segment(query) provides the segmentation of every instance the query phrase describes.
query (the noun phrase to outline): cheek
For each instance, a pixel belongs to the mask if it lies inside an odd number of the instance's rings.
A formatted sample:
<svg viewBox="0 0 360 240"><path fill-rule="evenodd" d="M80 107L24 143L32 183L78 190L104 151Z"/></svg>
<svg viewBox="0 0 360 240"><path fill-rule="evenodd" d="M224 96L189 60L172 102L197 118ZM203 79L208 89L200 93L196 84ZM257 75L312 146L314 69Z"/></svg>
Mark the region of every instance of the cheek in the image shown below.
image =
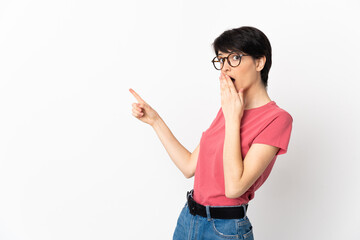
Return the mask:
<svg viewBox="0 0 360 240"><path fill-rule="evenodd" d="M251 62L247 61L245 62L245 61L240 63L244 65L240 65L242 66L238 69L237 73L238 77L240 80L245 82L253 78L253 77L256 72L254 64Z"/></svg>
<svg viewBox="0 0 360 240"><path fill-rule="evenodd" d="M249 77L251 77L251 72L252 72L250 68L248 67L250 66L244 66L240 68L239 68L237 72L237 80L238 78L240 82L246 82Z"/></svg>
<svg viewBox="0 0 360 240"><path fill-rule="evenodd" d="M255 71L255 66L253 61L251 60L247 60L243 62L240 63L243 64L241 69L240 70L245 74L251 73L251 72Z"/></svg>

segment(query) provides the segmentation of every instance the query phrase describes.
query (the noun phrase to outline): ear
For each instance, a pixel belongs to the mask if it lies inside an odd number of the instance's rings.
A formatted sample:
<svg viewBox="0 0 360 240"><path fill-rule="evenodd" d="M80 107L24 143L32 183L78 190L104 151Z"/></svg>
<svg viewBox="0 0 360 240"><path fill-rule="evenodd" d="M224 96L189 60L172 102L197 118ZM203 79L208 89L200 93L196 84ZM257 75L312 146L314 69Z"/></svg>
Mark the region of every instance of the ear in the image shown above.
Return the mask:
<svg viewBox="0 0 360 240"><path fill-rule="evenodd" d="M256 69L257 71L261 71L264 67L265 66L266 58L265 56L260 57L262 58L256 59Z"/></svg>

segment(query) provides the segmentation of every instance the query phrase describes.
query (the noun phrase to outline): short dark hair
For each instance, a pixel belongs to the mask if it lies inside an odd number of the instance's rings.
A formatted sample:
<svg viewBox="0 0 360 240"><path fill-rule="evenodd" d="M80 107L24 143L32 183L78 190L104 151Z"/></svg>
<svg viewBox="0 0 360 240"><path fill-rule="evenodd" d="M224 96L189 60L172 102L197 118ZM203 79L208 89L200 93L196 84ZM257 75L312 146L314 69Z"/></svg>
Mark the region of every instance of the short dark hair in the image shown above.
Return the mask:
<svg viewBox="0 0 360 240"><path fill-rule="evenodd" d="M224 31L221 35L216 38L212 44L214 51L217 56L219 51L223 52L228 53L232 51L239 51L249 55L256 59L264 56L266 57L266 61L264 66L260 73L262 82L267 89L268 74L271 67L272 61L271 57L272 53L271 45L268 39L264 33L255 27L247 26L236 28Z"/></svg>

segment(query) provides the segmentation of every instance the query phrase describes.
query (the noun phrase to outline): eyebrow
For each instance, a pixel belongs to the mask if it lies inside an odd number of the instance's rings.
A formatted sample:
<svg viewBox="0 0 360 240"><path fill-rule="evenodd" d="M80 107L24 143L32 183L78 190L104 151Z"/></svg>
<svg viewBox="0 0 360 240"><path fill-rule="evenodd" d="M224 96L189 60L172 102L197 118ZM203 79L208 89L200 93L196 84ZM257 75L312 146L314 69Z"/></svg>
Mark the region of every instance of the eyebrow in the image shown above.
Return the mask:
<svg viewBox="0 0 360 240"><path fill-rule="evenodd" d="M224 54L229 54L235 52L233 51L229 52L224 52ZM222 53L218 53L218 55L224 55Z"/></svg>
<svg viewBox="0 0 360 240"><path fill-rule="evenodd" d="M246 54L240 51L236 53L241 54ZM224 55L222 53L218 53L217 56ZM229 52L225 54L228 54L236 52L235 51L233 52Z"/></svg>

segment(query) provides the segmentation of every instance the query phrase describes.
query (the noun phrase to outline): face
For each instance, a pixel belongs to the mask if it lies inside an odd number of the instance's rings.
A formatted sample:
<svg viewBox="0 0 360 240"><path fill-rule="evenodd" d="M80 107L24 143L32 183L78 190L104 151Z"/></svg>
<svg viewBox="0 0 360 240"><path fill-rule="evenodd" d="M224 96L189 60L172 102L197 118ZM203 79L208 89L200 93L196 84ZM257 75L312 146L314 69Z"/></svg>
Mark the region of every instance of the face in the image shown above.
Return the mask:
<svg viewBox="0 0 360 240"><path fill-rule="evenodd" d="M250 56L242 56L240 64L236 67L231 67L226 59L223 67L221 70L222 73L229 76L232 80L237 91L242 87L246 91L251 85L256 84L257 81L261 81L260 72L263 67L265 58L264 56L261 61L261 59L255 59ZM227 57L229 53L218 51L218 58Z"/></svg>

